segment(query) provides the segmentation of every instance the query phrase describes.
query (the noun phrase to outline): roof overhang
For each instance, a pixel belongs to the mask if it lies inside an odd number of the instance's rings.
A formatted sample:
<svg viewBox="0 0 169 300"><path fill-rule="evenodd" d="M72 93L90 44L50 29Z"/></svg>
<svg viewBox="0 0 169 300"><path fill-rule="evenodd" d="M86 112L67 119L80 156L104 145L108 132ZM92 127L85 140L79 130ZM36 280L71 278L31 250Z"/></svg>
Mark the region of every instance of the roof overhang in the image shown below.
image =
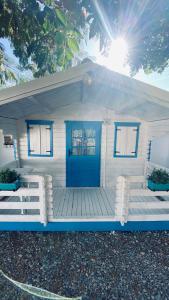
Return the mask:
<svg viewBox="0 0 169 300"><path fill-rule="evenodd" d="M52 113L60 107L73 104L74 103L86 103L91 102L98 105L99 104L117 112L117 113L122 114L132 115L148 121L159 119L169 118L169 92L165 91L112 71L110 71L103 67L93 63L85 63L75 67L71 68L67 71L61 72L25 83L21 85L6 89L1 91L0 96L0 116L16 118L17 119L34 114Z"/></svg>

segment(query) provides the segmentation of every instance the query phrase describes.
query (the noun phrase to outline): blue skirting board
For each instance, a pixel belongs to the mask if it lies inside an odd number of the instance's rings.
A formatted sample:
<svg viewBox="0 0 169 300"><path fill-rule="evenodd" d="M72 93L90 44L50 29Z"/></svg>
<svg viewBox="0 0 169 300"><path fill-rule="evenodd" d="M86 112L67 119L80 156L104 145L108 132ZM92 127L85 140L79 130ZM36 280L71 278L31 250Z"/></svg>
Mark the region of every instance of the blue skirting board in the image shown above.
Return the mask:
<svg viewBox="0 0 169 300"><path fill-rule="evenodd" d="M169 230L169 221L131 221L127 222L124 226L121 226L120 222L113 222L107 221L103 222L95 221L93 222L49 222L46 227L37 222L0 222L0 231L30 231L53 232L64 232L87 231L132 231L148 231L165 230Z"/></svg>

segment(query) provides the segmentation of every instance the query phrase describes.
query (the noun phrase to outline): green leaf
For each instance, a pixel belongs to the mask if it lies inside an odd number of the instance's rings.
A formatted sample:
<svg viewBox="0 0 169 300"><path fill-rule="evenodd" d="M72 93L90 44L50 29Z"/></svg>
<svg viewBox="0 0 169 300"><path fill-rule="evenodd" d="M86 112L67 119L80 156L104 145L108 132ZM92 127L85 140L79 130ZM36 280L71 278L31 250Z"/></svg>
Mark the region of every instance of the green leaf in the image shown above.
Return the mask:
<svg viewBox="0 0 169 300"><path fill-rule="evenodd" d="M79 50L79 46L76 40L75 39L71 39L69 38L67 42L68 46L72 52L78 52Z"/></svg>
<svg viewBox="0 0 169 300"><path fill-rule="evenodd" d="M58 295L57 295L53 293L40 288L35 287L31 285L21 283L12 279L5 274L1 269L0 272L6 279L7 279L15 285L24 291L35 296L46 299L57 300L79 300L83 299L81 297L77 297L71 298L65 297Z"/></svg>
<svg viewBox="0 0 169 300"><path fill-rule="evenodd" d="M60 9L56 8L56 10L55 8L56 14L61 23L62 23L65 27L67 23L67 19L65 15Z"/></svg>
<svg viewBox="0 0 169 300"><path fill-rule="evenodd" d="M73 54L68 48L66 51L66 55L65 55L67 60L69 61L72 60L73 56Z"/></svg>
<svg viewBox="0 0 169 300"><path fill-rule="evenodd" d="M148 67L144 69L144 73L147 75L151 74L152 72L151 68L148 66Z"/></svg>

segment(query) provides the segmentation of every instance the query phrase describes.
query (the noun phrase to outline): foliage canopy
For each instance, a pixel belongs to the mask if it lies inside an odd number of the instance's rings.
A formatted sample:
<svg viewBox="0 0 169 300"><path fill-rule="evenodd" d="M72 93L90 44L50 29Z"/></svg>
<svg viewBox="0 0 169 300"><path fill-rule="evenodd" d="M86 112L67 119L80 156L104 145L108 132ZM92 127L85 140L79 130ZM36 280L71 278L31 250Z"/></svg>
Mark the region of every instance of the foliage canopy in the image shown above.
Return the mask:
<svg viewBox="0 0 169 300"><path fill-rule="evenodd" d="M97 1L87 0L28 0L0 0L0 38L7 38L10 42L14 50L14 53L19 59L20 64L23 68L32 70L34 76L37 77L69 67L72 63L73 57L79 50L80 41L85 38L86 28L89 33L89 38L97 37L100 41L100 51L104 52L108 49L111 39L121 35L127 40L129 47L128 61L132 73L136 73L141 67L147 72L154 71L161 72L168 66L169 58L169 1L163 0L144 0L140 1L134 0L101 0ZM0 47L0 80L2 84L9 78L15 79L15 75L10 68L5 56L3 47Z"/></svg>

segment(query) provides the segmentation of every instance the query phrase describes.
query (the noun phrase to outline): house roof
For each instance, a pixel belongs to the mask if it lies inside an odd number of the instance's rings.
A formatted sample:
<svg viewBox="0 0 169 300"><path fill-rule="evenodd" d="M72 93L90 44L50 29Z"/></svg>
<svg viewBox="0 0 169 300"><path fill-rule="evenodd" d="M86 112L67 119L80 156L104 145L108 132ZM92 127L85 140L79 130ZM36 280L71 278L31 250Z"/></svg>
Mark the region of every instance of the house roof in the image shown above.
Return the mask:
<svg viewBox="0 0 169 300"><path fill-rule="evenodd" d="M33 80L18 86L13 87L2 90L0 94L0 116L9 117L18 119L33 114L49 114L63 106L81 102L86 103L90 102L102 105L110 109L115 111L119 114L130 115L149 121L160 119L169 118L169 92L160 89L131 78L109 70L102 66L89 62L69 69L63 72L59 72L42 78Z"/></svg>

